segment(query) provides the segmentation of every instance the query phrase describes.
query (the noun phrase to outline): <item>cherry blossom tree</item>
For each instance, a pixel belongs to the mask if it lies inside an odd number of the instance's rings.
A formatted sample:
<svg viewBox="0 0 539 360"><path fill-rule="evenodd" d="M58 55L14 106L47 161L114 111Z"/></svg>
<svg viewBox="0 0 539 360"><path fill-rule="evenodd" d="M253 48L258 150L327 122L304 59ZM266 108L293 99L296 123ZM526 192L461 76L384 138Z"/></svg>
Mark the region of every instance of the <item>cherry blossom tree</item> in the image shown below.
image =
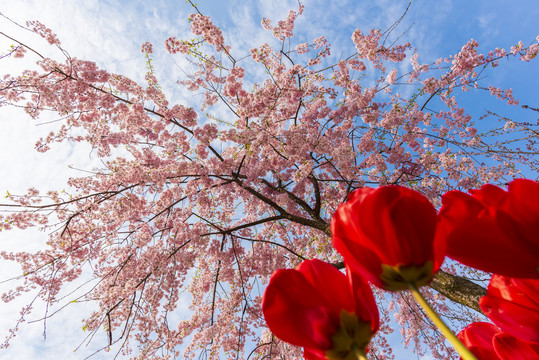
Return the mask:
<svg viewBox="0 0 539 360"><path fill-rule="evenodd" d="M389 43L390 30L356 30L351 36L354 48L338 59L331 55L331 46L323 36L302 44L294 41L294 22L303 12L303 4L281 21L262 20L262 26L281 43L277 48L264 43L245 54L236 52L213 21L189 1L194 9L189 21L194 38L187 40L172 36L163 41L170 56L187 57L194 69L179 85L204 96L196 108L171 102L160 85L151 62L154 44L144 43L141 50L147 61L145 85L99 68L95 63L70 57L55 34L40 22L29 22L26 26L66 55L63 59L48 58L38 49L10 37L15 45L6 57L37 57L40 70L28 70L19 75L4 75L0 85L0 105L22 107L35 120L52 110L61 120L57 130L36 144L37 151L45 152L57 142L86 142L102 161L102 167L69 181L70 190L41 192L33 188L25 194L9 194L1 207L0 230L39 228L46 234L46 243L39 252L0 252L1 259L20 263L22 274L3 300L8 301L37 288L39 298L52 307L63 301L61 290L72 284L88 289L84 295L68 300L94 302L98 309L83 322L88 335L104 331L108 340L103 349L118 343L122 352L139 359L207 356L211 358L297 358L302 350L280 341L267 330L260 306L264 286L274 270L293 267L305 259L321 259L343 269L342 259L332 246L330 224L333 213L351 191L364 186L399 184L419 191L439 207L441 194L452 189L467 190L488 183L503 184L516 177L538 176L537 125L488 111L479 119L460 103L471 93L486 92L512 108L520 104L511 91L490 85L484 75L495 70L502 60L533 61L538 52L538 38L525 45L522 41L507 51L497 48L482 55L475 40L467 41L458 53L429 64L419 63L419 53L408 43ZM388 323L395 313L405 341L422 353L429 351L438 359L454 355L417 307L407 293L390 294L375 289L383 319L369 354L373 359L390 359L393 355L385 337L392 331ZM484 320L477 301L487 290L469 278L478 273L450 262L444 265L425 293L458 330L472 321ZM178 322L170 322L184 292L190 293L190 317ZM30 305L21 311L21 322L32 310ZM520 111L539 111L527 104Z"/></svg>

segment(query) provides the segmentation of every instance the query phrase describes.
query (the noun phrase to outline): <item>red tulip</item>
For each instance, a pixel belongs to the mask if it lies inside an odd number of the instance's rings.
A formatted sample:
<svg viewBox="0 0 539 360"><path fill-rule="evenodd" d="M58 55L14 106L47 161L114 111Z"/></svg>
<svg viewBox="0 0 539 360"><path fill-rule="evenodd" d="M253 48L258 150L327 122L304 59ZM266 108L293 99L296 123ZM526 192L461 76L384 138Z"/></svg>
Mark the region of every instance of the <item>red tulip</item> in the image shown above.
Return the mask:
<svg viewBox="0 0 539 360"><path fill-rule="evenodd" d="M477 322L469 325L457 335L460 341L480 360L539 360L539 344L524 341L500 330L496 325L484 322Z"/></svg>
<svg viewBox="0 0 539 360"><path fill-rule="evenodd" d="M482 310L500 329L507 333L524 340L539 343L539 280L535 279L520 279L510 278L499 275L494 275L491 280L487 290L487 295L481 298L479 303Z"/></svg>
<svg viewBox="0 0 539 360"><path fill-rule="evenodd" d="M452 258L464 264L485 271L513 277L532 278L539 278L539 183L531 180L517 179L510 183L507 192L493 185L485 185L479 190L470 190L471 195L466 194L459 191L451 191L443 195L442 200L443 204L439 214L440 220L436 237L447 243L447 255Z"/></svg>
<svg viewBox="0 0 539 360"><path fill-rule="evenodd" d="M445 253L444 245L441 241L435 245L434 240L436 225L436 210L426 197L413 190L398 186L385 186L377 188L363 188L356 190L349 195L348 201L340 206L333 217L331 225L333 245L341 254L348 265L378 287L394 291L408 288L409 282L418 286L427 284L442 264Z"/></svg>
<svg viewBox="0 0 539 360"><path fill-rule="evenodd" d="M331 265L318 260L306 260L294 269L278 269L272 276L263 296L262 308L268 327L280 339L294 345L304 347L306 359L334 359L345 358L356 347L365 353L369 341L379 327L379 313L370 287L365 281L353 274L349 278Z"/></svg>
<svg viewBox="0 0 539 360"><path fill-rule="evenodd" d="M492 341L495 334L499 333L501 331L493 324L485 322L476 322L471 324L461 331L457 336L462 343L480 360L498 360L499 358L495 351Z"/></svg>

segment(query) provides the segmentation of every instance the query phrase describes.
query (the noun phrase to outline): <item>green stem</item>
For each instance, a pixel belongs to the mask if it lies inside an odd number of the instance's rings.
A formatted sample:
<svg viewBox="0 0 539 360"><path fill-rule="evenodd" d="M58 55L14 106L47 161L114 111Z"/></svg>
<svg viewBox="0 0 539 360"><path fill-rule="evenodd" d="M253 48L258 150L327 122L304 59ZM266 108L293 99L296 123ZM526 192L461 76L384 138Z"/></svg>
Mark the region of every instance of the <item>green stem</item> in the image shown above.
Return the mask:
<svg viewBox="0 0 539 360"><path fill-rule="evenodd" d="M478 360L470 351L452 332L449 328L438 315L430 306L426 301L420 292L415 284L409 283L409 288L413 295L416 300L424 310L435 325L439 328L442 333L449 341L453 346L462 358L464 360Z"/></svg>
<svg viewBox="0 0 539 360"><path fill-rule="evenodd" d="M358 360L367 360L367 358L365 354L356 344L357 343L353 343L351 347Z"/></svg>

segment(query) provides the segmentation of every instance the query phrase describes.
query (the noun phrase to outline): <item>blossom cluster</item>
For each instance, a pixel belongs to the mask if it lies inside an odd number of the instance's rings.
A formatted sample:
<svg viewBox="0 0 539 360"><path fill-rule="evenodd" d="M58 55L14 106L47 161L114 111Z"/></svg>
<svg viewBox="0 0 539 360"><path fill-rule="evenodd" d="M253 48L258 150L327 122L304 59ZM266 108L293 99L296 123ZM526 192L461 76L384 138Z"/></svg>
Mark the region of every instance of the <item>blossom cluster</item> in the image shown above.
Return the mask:
<svg viewBox="0 0 539 360"><path fill-rule="evenodd" d="M178 39L174 37L171 37L164 41L166 49L170 54L173 54L178 53L183 54L187 54L190 48L189 44L184 41Z"/></svg>
<svg viewBox="0 0 539 360"><path fill-rule="evenodd" d="M217 51L221 51L224 44L224 38L222 32L216 25L212 23L211 19L207 16L196 13L189 16L189 20L191 21L191 31L196 35L202 35L203 39L215 47Z"/></svg>
<svg viewBox="0 0 539 360"><path fill-rule="evenodd" d="M45 39L46 39L49 44L58 46L61 44L57 36L53 33L51 29L50 29L40 22L36 20L32 21L28 21L26 24L28 28Z"/></svg>

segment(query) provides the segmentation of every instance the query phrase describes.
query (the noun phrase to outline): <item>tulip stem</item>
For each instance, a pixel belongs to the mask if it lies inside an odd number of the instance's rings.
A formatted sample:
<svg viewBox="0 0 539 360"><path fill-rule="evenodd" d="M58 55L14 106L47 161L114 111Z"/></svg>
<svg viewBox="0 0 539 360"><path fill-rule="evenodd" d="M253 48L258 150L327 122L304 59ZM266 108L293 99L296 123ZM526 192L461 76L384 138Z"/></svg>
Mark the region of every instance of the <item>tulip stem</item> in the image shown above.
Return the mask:
<svg viewBox="0 0 539 360"><path fill-rule="evenodd" d="M363 350L360 349L357 345L358 344L353 343L351 349L352 347L352 350L356 356L358 360L367 360L367 358Z"/></svg>
<svg viewBox="0 0 539 360"><path fill-rule="evenodd" d="M453 346L459 354L463 360L478 360L471 352L454 334L427 302L420 292L416 285L412 283L407 284L413 295L416 300L424 310L435 325L439 328L442 333L449 341Z"/></svg>

